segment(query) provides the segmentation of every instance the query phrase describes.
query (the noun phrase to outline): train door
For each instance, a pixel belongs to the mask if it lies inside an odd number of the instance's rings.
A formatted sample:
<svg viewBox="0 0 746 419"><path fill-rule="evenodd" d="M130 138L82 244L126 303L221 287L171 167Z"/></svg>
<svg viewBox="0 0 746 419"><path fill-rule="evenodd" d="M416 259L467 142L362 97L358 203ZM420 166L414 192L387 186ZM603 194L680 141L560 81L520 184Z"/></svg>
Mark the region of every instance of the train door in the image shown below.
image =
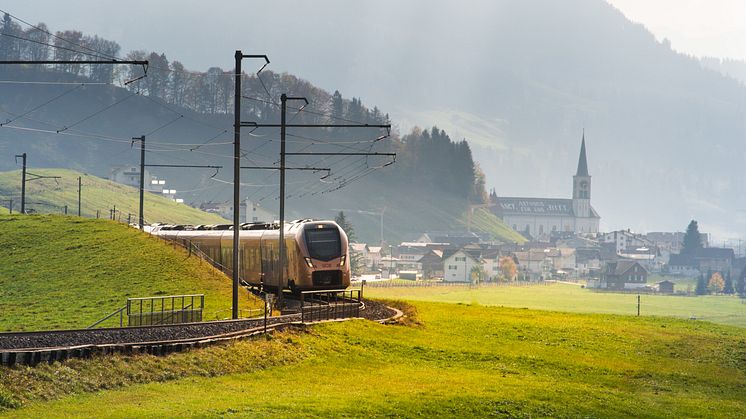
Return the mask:
<svg viewBox="0 0 746 419"><path fill-rule="evenodd" d="M266 238L264 234L261 240L261 262L264 285L268 287L277 287L276 270L276 265L275 244L273 240Z"/></svg>

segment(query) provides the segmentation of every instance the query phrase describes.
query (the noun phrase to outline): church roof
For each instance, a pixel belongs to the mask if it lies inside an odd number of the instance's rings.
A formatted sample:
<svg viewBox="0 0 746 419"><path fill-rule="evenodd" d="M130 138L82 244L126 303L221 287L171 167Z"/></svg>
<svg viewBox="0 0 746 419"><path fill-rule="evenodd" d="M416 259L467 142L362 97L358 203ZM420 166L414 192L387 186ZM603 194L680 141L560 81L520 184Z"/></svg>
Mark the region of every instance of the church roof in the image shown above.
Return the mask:
<svg viewBox="0 0 746 419"><path fill-rule="evenodd" d="M584 136L583 132L581 147L576 176L589 176L588 171L586 154L586 150Z"/></svg>
<svg viewBox="0 0 746 419"><path fill-rule="evenodd" d="M576 217L573 208L572 199L552 198L499 197L493 197L494 204L493 211L497 216L524 215L535 215ZM590 209L590 218L601 218L592 206Z"/></svg>
<svg viewBox="0 0 746 419"><path fill-rule="evenodd" d="M496 197L496 208L502 215L540 215L573 216L572 199L538 198L506 197Z"/></svg>

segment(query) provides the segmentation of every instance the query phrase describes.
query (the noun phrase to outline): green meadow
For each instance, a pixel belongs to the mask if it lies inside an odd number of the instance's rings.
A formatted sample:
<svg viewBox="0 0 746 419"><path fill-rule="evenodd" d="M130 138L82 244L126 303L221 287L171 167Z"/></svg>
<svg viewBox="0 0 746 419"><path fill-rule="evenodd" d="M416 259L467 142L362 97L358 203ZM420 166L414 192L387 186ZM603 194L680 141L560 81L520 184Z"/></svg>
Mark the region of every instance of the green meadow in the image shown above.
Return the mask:
<svg viewBox="0 0 746 419"><path fill-rule="evenodd" d="M405 287L378 287L370 286L365 288L365 297L456 303L461 303L524 308L568 312L637 315L637 294L598 292L583 288L578 285L562 283L546 283L541 285L517 286L502 286L486 285L478 287L457 286ZM641 294L640 313L644 316L668 316L737 326L746 328L746 300L733 296L686 296Z"/></svg>
<svg viewBox="0 0 746 419"><path fill-rule="evenodd" d="M278 333L269 340L262 338L157 358L150 356L96 358L30 368L0 369L0 396L4 394L8 417L343 417L376 416L417 417L745 417L746 405L746 337L740 328L668 318L566 313L474 305L416 302L406 325L383 325L363 320L317 325L302 331ZM112 371L111 378L102 377L102 371Z"/></svg>

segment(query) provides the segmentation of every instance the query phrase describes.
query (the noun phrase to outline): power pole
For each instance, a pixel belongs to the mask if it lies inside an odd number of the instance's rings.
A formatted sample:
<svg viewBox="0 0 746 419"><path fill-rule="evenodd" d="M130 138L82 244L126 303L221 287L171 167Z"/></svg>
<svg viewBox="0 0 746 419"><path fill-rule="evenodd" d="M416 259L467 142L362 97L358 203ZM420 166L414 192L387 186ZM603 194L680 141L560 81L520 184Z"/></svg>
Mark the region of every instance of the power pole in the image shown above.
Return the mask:
<svg viewBox="0 0 746 419"><path fill-rule="evenodd" d="M81 214L81 199L82 183L82 179L79 175L78 180L78 215L80 218Z"/></svg>
<svg viewBox="0 0 746 419"><path fill-rule="evenodd" d="M142 231L144 227L144 177L145 155L145 135L140 136L131 138L134 141L140 141L140 171L139 208L139 223L138 221L139 229Z"/></svg>
<svg viewBox="0 0 746 419"><path fill-rule="evenodd" d="M342 152L326 153L304 152L286 152L285 144L286 130L289 127L300 128L383 128L390 130L390 124L288 124L286 121L286 109L288 100L301 100L308 104L307 98L301 97L289 97L282 93L281 98L281 119L280 124L261 124L254 122L240 122L240 125L255 128L279 127L281 140L280 147L280 224L279 239L280 243L279 256L279 264L278 305L282 308L283 298L283 293L282 291L285 287L285 261L284 230L285 178L285 160L286 156L311 156L315 155L334 156L350 156L354 155L365 156L388 156L394 159L385 165L393 164L396 156L396 153L358 152Z"/></svg>
<svg viewBox="0 0 746 419"><path fill-rule="evenodd" d="M638 318L640 316L641 302L641 297L638 293L637 298L637 314Z"/></svg>
<svg viewBox="0 0 746 419"><path fill-rule="evenodd" d="M238 291L240 278L239 273L240 216L239 211L240 201L240 159L241 155L240 136L241 99L241 84L242 62L243 54L240 50L236 50L234 56L235 60L234 123L234 161L233 184L233 224L232 257L232 318L237 320L239 316Z"/></svg>
<svg viewBox="0 0 746 419"><path fill-rule="evenodd" d="M24 154L14 156L17 158L20 157L22 158L22 171L21 192L21 214L25 214L25 204L26 180L27 158L27 153L22 153Z"/></svg>
<svg viewBox="0 0 746 419"><path fill-rule="evenodd" d="M238 291L240 279L239 272L240 216L239 212L240 204L240 168L241 156L240 140L241 119L241 79L242 69L241 64L243 58L259 58L264 59L265 63L263 67L257 71L257 75L270 61L266 55L244 55L241 50L236 50L234 55L235 61L234 120L234 156L233 187L233 221L232 276L232 318L237 319L239 315L238 306Z"/></svg>

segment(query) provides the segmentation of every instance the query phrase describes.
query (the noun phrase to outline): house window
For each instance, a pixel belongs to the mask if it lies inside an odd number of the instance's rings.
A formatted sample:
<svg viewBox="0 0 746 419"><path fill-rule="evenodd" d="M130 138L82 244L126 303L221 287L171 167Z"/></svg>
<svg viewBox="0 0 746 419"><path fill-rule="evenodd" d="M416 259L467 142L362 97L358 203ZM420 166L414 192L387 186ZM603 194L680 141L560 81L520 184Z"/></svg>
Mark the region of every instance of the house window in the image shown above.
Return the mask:
<svg viewBox="0 0 746 419"><path fill-rule="evenodd" d="M539 228L539 234L543 234L544 233L544 229L543 225L540 225Z"/></svg>
<svg viewBox="0 0 746 419"><path fill-rule="evenodd" d="M513 229L513 230L517 231L517 225L515 224L514 223L512 227Z"/></svg>

